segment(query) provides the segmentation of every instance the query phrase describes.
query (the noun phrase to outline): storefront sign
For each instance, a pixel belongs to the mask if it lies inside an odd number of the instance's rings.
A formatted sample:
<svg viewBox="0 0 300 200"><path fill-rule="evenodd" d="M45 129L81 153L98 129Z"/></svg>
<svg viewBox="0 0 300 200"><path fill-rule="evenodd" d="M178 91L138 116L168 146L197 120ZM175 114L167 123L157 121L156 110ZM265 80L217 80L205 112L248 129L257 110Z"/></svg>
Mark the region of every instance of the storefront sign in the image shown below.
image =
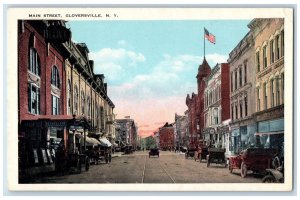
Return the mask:
<svg viewBox="0 0 300 200"><path fill-rule="evenodd" d="M48 42L57 43L63 43L67 41L71 38L71 31L65 27L60 25L50 25L45 32L45 37Z"/></svg>

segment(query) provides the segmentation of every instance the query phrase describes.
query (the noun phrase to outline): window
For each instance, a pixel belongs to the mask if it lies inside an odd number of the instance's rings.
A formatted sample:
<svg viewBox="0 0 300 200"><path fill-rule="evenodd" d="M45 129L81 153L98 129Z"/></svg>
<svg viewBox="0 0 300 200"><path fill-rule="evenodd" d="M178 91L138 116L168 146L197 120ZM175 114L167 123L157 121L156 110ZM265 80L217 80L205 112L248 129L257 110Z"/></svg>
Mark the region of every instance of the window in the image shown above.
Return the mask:
<svg viewBox="0 0 300 200"><path fill-rule="evenodd" d="M235 89L237 89L237 70L235 70Z"/></svg>
<svg viewBox="0 0 300 200"><path fill-rule="evenodd" d="M266 46L264 46L263 49L263 67L266 68L267 66L267 59Z"/></svg>
<svg viewBox="0 0 300 200"><path fill-rule="evenodd" d="M276 53L276 59L278 60L280 57L280 46L279 39L279 35L277 35L275 39L275 43Z"/></svg>
<svg viewBox="0 0 300 200"><path fill-rule="evenodd" d="M256 93L257 97L257 111L260 111L260 90L261 89L257 88L257 95Z"/></svg>
<svg viewBox="0 0 300 200"><path fill-rule="evenodd" d="M242 71L242 67L240 67L239 70L239 86L242 87L242 76L243 78Z"/></svg>
<svg viewBox="0 0 300 200"><path fill-rule="evenodd" d="M233 72L231 72L231 91L233 91Z"/></svg>
<svg viewBox="0 0 300 200"><path fill-rule="evenodd" d="M51 84L57 87L58 88L60 88L60 85L59 74L58 70L56 66L54 66L52 67L51 76Z"/></svg>
<svg viewBox="0 0 300 200"><path fill-rule="evenodd" d="M282 30L281 33L281 57L284 56L284 30Z"/></svg>
<svg viewBox="0 0 300 200"><path fill-rule="evenodd" d="M79 95L77 85L75 85L74 94L74 110L75 114L78 114L78 105Z"/></svg>
<svg viewBox="0 0 300 200"><path fill-rule="evenodd" d="M81 91L81 112L84 116L85 110L85 96L83 91Z"/></svg>
<svg viewBox="0 0 300 200"><path fill-rule="evenodd" d="M276 101L277 105L280 105L280 92L279 81L279 77L276 77Z"/></svg>
<svg viewBox="0 0 300 200"><path fill-rule="evenodd" d="M257 51L256 54L256 64L257 72L261 71L260 70L260 62L259 51Z"/></svg>
<svg viewBox="0 0 300 200"><path fill-rule="evenodd" d="M270 60L271 64L274 63L274 40L271 40L270 43Z"/></svg>
<svg viewBox="0 0 300 200"><path fill-rule="evenodd" d="M282 93L281 91L282 95L282 101L281 101L283 105L284 101L284 73L282 73L281 76L281 85Z"/></svg>
<svg viewBox="0 0 300 200"><path fill-rule="evenodd" d="M28 111L33 114L40 114L40 88L32 84L28 84Z"/></svg>
<svg viewBox="0 0 300 200"><path fill-rule="evenodd" d="M245 112L245 116L248 116L248 108L247 97L247 95L244 99Z"/></svg>
<svg viewBox="0 0 300 200"><path fill-rule="evenodd" d="M87 110L87 114L90 118L91 114L91 106L90 97L88 97L87 100L87 107L88 105Z"/></svg>
<svg viewBox="0 0 300 200"><path fill-rule="evenodd" d="M235 107L235 111L236 119L238 119L238 107L236 103Z"/></svg>
<svg viewBox="0 0 300 200"><path fill-rule="evenodd" d="M244 65L244 84L248 83L247 82L247 62L245 62Z"/></svg>
<svg viewBox="0 0 300 200"><path fill-rule="evenodd" d="M244 117L243 116L243 112L241 111L243 111L242 106L243 108L242 102L240 102L240 118Z"/></svg>
<svg viewBox="0 0 300 200"><path fill-rule="evenodd" d="M267 109L268 108L267 103L267 99L268 101L267 96L267 83L264 83L263 86L264 102L264 109Z"/></svg>
<svg viewBox="0 0 300 200"><path fill-rule="evenodd" d="M38 55L36 50L34 48L30 48L29 53L30 54L29 57L29 62L28 69L34 74L38 76L40 76L41 69L40 66L40 62L39 55Z"/></svg>
<svg viewBox="0 0 300 200"><path fill-rule="evenodd" d="M59 115L60 109L59 102L59 98L53 95L52 96L52 115Z"/></svg>
<svg viewBox="0 0 300 200"><path fill-rule="evenodd" d="M271 107L274 107L275 96L274 91L274 79L272 79L270 83L270 89L271 103Z"/></svg>
<svg viewBox="0 0 300 200"><path fill-rule="evenodd" d="M71 115L72 111L72 109L70 108L72 108L71 104L72 106L71 99L72 93L71 86L71 82L68 78L67 93L67 114L70 115Z"/></svg>
<svg viewBox="0 0 300 200"><path fill-rule="evenodd" d="M231 118L233 121L234 117L234 107L232 103L231 108Z"/></svg>
<svg viewBox="0 0 300 200"><path fill-rule="evenodd" d="M216 107L213 111L214 123L215 125L219 123L218 116L218 110Z"/></svg>

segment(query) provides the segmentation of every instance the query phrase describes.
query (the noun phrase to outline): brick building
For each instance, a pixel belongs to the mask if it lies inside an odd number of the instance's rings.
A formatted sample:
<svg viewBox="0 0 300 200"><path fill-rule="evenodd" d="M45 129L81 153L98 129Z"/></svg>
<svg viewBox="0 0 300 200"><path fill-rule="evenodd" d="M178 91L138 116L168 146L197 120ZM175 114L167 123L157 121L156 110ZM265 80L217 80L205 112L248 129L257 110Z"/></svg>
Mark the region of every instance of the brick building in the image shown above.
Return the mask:
<svg viewBox="0 0 300 200"><path fill-rule="evenodd" d="M211 73L211 69L204 56L203 64L199 65L198 72L197 77L196 75L197 81L198 94L196 94L192 93L192 97L188 93L186 100L186 104L188 107L187 114L188 112L188 120L189 126L188 124L189 131L188 129L189 135L189 144L190 146L194 146L198 145L199 142L202 142L202 130L204 127L204 116L203 112L204 106L204 91L206 86L206 82L205 80L209 75Z"/></svg>
<svg viewBox="0 0 300 200"><path fill-rule="evenodd" d="M159 128L159 148L162 150L173 150L175 149L174 136L174 129L173 124L170 124L166 123L163 127Z"/></svg>
<svg viewBox="0 0 300 200"><path fill-rule="evenodd" d="M116 119L116 140L118 144L122 147L123 147L126 145L132 145L135 150L137 147L138 129L137 124L133 121L135 120L128 118L124 118L126 119Z"/></svg>
<svg viewBox="0 0 300 200"><path fill-rule="evenodd" d="M209 145L225 148L226 144L226 136L228 139L229 129L228 125L224 124L230 117L230 101L229 67L228 63L222 63L216 65L212 70L210 74L206 80L206 87L204 91L204 100L203 104L204 108L203 110L204 118L204 128L202 129L204 144Z"/></svg>
<svg viewBox="0 0 300 200"><path fill-rule="evenodd" d="M88 51L82 44L74 44L71 40L71 33L69 29L66 29L63 21L29 20L18 20L18 90L19 96L18 101L19 121L19 165L20 177L25 173L29 175L42 172L53 171L54 165L55 151L59 144L64 146L66 150L65 155L68 153L83 152L92 140L88 140L88 134L102 130L104 135L109 135L115 128L107 128L113 123L113 111L114 105L107 95L107 86L104 82L104 76L93 74L93 61L89 60L87 55ZM101 106L103 106L103 112L101 112ZM76 84L78 87L78 92L76 89Z"/></svg>

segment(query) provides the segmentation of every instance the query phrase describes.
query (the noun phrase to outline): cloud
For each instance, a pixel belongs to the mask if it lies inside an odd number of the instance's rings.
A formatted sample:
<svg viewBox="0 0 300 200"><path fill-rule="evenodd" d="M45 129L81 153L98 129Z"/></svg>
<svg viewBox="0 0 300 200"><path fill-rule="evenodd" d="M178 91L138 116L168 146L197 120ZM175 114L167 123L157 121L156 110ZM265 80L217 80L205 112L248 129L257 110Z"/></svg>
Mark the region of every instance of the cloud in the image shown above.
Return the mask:
<svg viewBox="0 0 300 200"><path fill-rule="evenodd" d="M145 61L146 59L144 55L141 53L136 52L124 49L125 48L112 49L114 48L104 48L97 52L93 52L89 53L90 59L94 60L95 65L94 70L95 73L99 73L104 74L107 79L110 80L116 80L124 78L124 77L127 73L126 72L131 68L136 67L138 63L146 62Z"/></svg>

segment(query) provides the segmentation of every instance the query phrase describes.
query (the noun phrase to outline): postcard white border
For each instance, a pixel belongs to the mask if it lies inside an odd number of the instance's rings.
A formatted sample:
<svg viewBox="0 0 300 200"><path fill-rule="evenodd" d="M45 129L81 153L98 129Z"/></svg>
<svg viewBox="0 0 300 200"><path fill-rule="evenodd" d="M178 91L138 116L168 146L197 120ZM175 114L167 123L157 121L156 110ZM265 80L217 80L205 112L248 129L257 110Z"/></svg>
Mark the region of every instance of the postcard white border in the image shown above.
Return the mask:
<svg viewBox="0 0 300 200"><path fill-rule="evenodd" d="M7 101L7 127L10 127L7 131L7 150L8 161L7 165L8 173L8 188L12 191L248 191L292 191L292 185L293 165L292 161L293 157L293 66L293 8L7 8L7 93L9 101ZM63 18L53 18L43 17L34 19L54 19L77 20L200 20L241 19L264 18L284 18L285 40L285 76L287 77L285 83L285 104L284 108L285 112L285 184L235 183L219 183L175 184L18 184L18 159L17 155L18 127L18 112L17 69L17 19L33 19L28 17L28 13L42 14L53 14L60 13ZM117 14L118 18L96 18L92 17L68 18L64 16L69 13L93 14L97 13L108 14Z"/></svg>

